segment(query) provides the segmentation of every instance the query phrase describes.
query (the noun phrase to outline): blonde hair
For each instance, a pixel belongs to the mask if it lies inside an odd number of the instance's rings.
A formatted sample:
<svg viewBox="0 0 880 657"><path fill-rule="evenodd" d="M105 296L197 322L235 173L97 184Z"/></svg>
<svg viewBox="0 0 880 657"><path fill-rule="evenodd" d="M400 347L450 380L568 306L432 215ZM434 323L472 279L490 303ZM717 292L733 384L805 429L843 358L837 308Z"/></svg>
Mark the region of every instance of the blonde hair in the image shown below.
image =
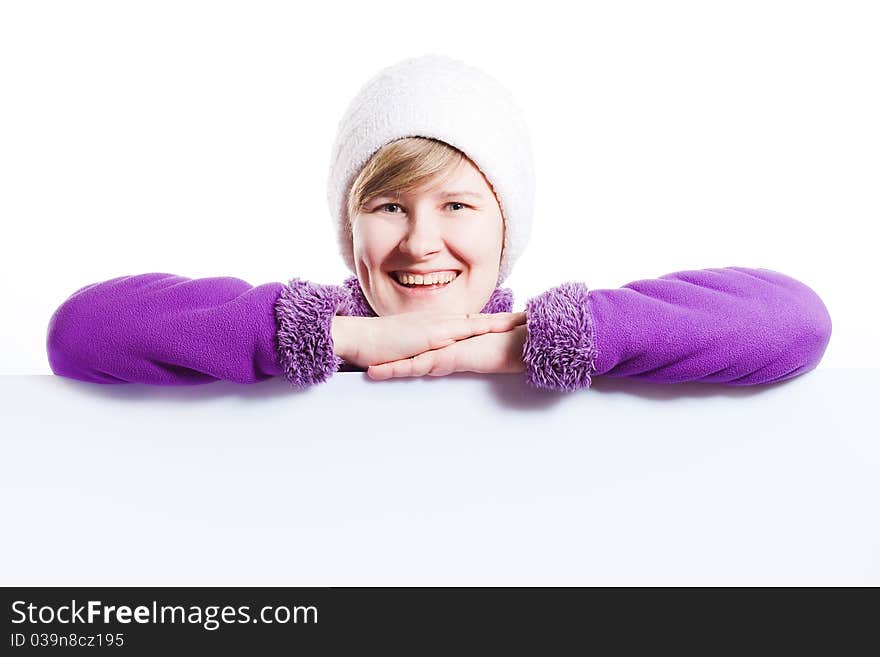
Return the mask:
<svg viewBox="0 0 880 657"><path fill-rule="evenodd" d="M373 199L382 196L418 188L430 179L443 172L450 173L467 157L461 151L441 141L432 138L416 137L406 137L387 144L378 150L361 170L352 185L348 198L348 219L350 224L358 212Z"/></svg>

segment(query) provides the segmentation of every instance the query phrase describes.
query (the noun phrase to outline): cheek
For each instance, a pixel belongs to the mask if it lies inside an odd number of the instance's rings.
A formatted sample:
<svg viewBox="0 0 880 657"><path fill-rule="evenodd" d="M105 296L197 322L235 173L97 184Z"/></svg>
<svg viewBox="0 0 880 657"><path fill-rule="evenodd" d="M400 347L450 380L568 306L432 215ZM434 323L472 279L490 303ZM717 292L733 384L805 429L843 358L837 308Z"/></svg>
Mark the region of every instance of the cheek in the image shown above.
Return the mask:
<svg viewBox="0 0 880 657"><path fill-rule="evenodd" d="M361 260L371 267L378 267L386 258L389 253L395 249L399 241L392 230L378 226L361 227L354 235L354 251L356 260Z"/></svg>
<svg viewBox="0 0 880 657"><path fill-rule="evenodd" d="M502 242L501 226L483 224L475 224L458 236L454 243L462 256L475 263L482 263L497 258Z"/></svg>

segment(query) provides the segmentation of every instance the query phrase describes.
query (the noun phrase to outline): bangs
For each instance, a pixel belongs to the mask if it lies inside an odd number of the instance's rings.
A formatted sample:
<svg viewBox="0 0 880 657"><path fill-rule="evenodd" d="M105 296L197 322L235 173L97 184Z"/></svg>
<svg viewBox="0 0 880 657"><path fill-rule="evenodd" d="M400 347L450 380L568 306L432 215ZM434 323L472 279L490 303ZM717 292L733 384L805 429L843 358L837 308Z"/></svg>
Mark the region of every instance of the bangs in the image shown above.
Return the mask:
<svg viewBox="0 0 880 657"><path fill-rule="evenodd" d="M413 190L423 186L434 178L440 176L440 182L451 174L465 157L464 153L446 143L432 138L418 137L408 137L396 140L384 146L373 155L356 178L349 193L348 202L348 218L350 226L352 220L372 199L382 196L389 196Z"/></svg>

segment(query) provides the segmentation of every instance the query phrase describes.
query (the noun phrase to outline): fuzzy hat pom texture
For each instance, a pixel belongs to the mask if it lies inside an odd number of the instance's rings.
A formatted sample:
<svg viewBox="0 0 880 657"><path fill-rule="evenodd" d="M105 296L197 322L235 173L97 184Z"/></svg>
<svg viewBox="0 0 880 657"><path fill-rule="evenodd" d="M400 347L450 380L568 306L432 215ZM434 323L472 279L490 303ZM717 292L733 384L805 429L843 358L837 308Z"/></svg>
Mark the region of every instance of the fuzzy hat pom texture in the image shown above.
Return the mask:
<svg viewBox="0 0 880 657"><path fill-rule="evenodd" d="M327 195L331 215L335 222L341 254L348 268L355 274L352 238L347 215L347 198L353 182L371 156L383 146L400 138L416 136L438 139L462 151L482 171L494 190L505 221L505 236L498 281L499 285L507 278L529 239L533 214L535 185L532 146L524 115L510 92L498 81L481 70L444 55L430 53L401 61L380 71L359 90L340 121L331 156Z"/></svg>

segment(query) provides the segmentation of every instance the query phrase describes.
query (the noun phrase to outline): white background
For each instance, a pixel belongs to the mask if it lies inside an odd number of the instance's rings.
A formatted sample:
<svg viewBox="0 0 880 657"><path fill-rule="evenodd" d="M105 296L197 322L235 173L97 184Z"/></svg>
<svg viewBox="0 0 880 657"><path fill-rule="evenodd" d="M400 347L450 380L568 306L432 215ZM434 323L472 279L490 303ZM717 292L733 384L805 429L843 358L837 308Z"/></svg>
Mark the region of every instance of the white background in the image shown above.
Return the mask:
<svg viewBox="0 0 880 657"><path fill-rule="evenodd" d="M49 374L44 335L51 314L70 294L86 284L122 275L159 271L192 277L234 275L255 285L297 277L338 284L349 274L337 252L324 190L337 122L354 94L373 73L406 57L435 52L465 60L493 74L518 97L532 128L537 174L536 213L531 243L505 285L515 291L515 309L523 309L527 298L570 279L601 289L685 269L731 266L765 267L799 278L822 296L833 318L833 337L820 367L878 367L880 356L873 231L880 212L880 38L877 3L869 2L462 2L274 3L264 2L27 2L0 3L0 283L5 321L0 326L0 373Z"/></svg>

